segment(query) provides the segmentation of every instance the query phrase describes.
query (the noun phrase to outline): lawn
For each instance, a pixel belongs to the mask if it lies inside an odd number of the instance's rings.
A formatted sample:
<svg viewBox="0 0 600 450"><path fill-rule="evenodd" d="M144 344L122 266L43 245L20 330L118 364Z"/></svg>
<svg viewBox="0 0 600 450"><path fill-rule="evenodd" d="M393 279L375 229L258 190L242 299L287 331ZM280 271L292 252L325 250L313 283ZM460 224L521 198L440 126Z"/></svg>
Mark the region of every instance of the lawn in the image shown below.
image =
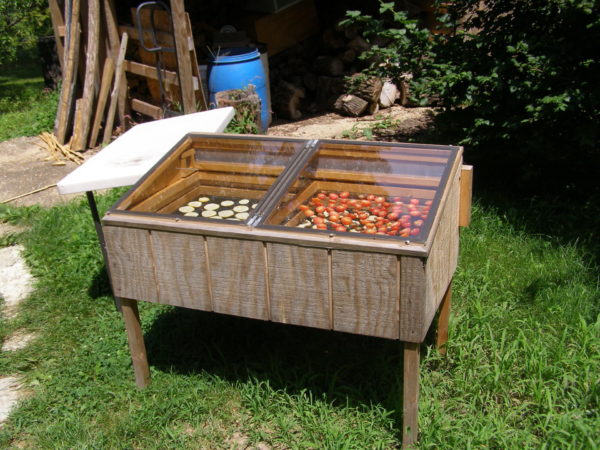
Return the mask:
<svg viewBox="0 0 600 450"><path fill-rule="evenodd" d="M38 332L38 338L22 351L0 354L0 375L22 375L28 395L0 431L1 447L54 448L230 448L263 442L274 448L395 448L401 443L402 352L399 342L262 322L144 303L140 307L153 381L148 389L136 390L123 324L114 307L87 202L76 200L50 209L0 207L0 220L29 226L25 232L0 239L0 245L21 243L37 284L16 320L0 322L0 340L18 329ZM472 226L461 231L461 256L454 282L453 307L447 357L441 357L431 346L423 346L420 407L421 448L598 448L600 444L600 301L596 233L578 214L597 213L597 205L584 210L563 200L550 206L542 201L517 203L476 193ZM0 78L0 95L20 90L27 95L0 101L0 139L28 131L7 131L8 116L34 110L50 98L39 93L39 80ZM117 200L119 190L98 197L101 213ZM48 113L42 123L52 123Z"/></svg>
<svg viewBox="0 0 600 450"><path fill-rule="evenodd" d="M34 56L28 56L13 64L5 66L0 66L0 142L13 138L23 136L35 136L44 131L51 131L53 127L55 114L58 102L58 91L47 91L43 89L44 85L39 66Z"/></svg>

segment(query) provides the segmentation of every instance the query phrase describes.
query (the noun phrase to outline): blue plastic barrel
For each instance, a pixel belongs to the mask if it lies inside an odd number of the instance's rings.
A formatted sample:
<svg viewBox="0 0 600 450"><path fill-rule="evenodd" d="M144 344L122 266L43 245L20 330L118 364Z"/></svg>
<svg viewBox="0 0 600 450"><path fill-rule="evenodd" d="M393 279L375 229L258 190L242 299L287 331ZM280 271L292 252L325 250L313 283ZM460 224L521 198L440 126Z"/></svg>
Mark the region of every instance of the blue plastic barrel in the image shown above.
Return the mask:
<svg viewBox="0 0 600 450"><path fill-rule="evenodd" d="M264 68L260 58L260 54L257 49L247 48L229 48L225 49L220 49L218 54L214 56L210 62L208 69L208 78L209 100L212 108L216 106L215 97L217 92L234 89L243 89L253 84L261 102L261 124L262 132L266 131L268 123L269 108L267 98L267 82Z"/></svg>

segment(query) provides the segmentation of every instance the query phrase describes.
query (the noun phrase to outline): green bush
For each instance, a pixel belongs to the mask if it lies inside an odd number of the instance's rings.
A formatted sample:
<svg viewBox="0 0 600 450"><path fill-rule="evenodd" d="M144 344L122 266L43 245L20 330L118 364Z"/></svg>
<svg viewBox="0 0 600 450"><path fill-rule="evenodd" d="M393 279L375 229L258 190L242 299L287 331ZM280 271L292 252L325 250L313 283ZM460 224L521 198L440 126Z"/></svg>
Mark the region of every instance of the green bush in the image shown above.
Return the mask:
<svg viewBox="0 0 600 450"><path fill-rule="evenodd" d="M48 4L47 0L2 0L0 3L0 65L12 62L16 59L19 50L26 50L35 47L38 37L51 34L50 20L48 10Z"/></svg>
<svg viewBox="0 0 600 450"><path fill-rule="evenodd" d="M441 123L453 141L466 146L468 157L488 181L498 180L502 185L510 178L512 187L532 191L557 193L574 191L589 192L597 188L596 178L600 168L598 121L600 117L600 67L596 54L600 31L599 11L595 0L467 0L449 3L438 1L439 20L447 33L433 34L418 29L404 14L395 12L393 4L380 2L380 17L374 18L349 10L347 23L363 23L366 39L372 40L379 28L397 55L377 46L363 56L371 63L369 70L385 74L392 66L396 70L410 70L413 75L411 87L418 102L427 99L444 108Z"/></svg>

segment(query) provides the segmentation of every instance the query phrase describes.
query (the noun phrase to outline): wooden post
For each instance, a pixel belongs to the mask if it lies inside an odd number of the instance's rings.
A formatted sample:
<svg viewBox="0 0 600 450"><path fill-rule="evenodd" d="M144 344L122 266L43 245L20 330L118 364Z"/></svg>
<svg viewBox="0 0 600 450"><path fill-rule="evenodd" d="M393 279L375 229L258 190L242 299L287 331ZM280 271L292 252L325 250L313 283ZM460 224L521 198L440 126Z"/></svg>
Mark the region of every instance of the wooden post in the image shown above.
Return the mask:
<svg viewBox="0 0 600 450"><path fill-rule="evenodd" d="M181 94L184 112L186 114L193 113L197 111L195 103L195 99L193 79L189 45L186 30L186 22L184 0L170 0L171 11L173 23L173 31L177 56Z"/></svg>
<svg viewBox="0 0 600 450"><path fill-rule="evenodd" d="M135 376L136 383L139 388L146 388L150 383L150 375L147 357L139 315L137 301L123 298L122 297L121 302L123 319L125 324Z"/></svg>
<svg viewBox="0 0 600 450"><path fill-rule="evenodd" d="M54 132L60 144L65 144L67 131L70 123L71 113L75 95L75 88L77 77L77 72L79 48L79 35L80 31L79 20L79 14L80 4L79 0L73 0L70 10L66 4L66 10L70 11L70 19L67 25L67 37L65 40L65 54L63 60L62 86L54 130Z"/></svg>
<svg viewBox="0 0 600 450"><path fill-rule="evenodd" d="M56 42L56 48L61 70L65 70L64 67L64 47L62 39L65 33L61 33L60 28L64 29L65 25L63 15L63 13L60 8L57 0L49 0L49 7L55 40Z"/></svg>
<svg viewBox="0 0 600 450"><path fill-rule="evenodd" d="M403 386L403 443L402 441L403 448L410 448L415 444L418 438L418 409L419 387L420 344L416 343L404 342L404 363Z"/></svg>
<svg viewBox="0 0 600 450"><path fill-rule="evenodd" d="M88 8L88 14L86 59L84 84L80 107L75 117L75 121L73 137L71 141L71 146L72 150L83 150L87 148L87 141L89 133L92 116L92 112L97 86L97 79L99 48L100 20L100 7L99 0L90 0L87 2Z"/></svg>
<svg viewBox="0 0 600 450"><path fill-rule="evenodd" d="M438 319L436 346L440 354L445 355L446 353L446 344L448 340L448 329L451 306L452 286L452 282L450 282L445 293L440 306L440 311Z"/></svg>
<svg viewBox="0 0 600 450"><path fill-rule="evenodd" d="M92 148L96 146L98 136L101 124L104 114L111 83L113 78L115 68L113 59L111 57L107 57L105 61L103 71L98 99L96 106L96 110L89 142L89 147Z"/></svg>
<svg viewBox="0 0 600 450"><path fill-rule="evenodd" d="M461 169L460 178L460 195L459 218L459 226L465 227L470 225L471 218L472 188L473 166L469 165L463 165Z"/></svg>
<svg viewBox="0 0 600 450"><path fill-rule="evenodd" d="M118 58L116 63L114 84L105 125L103 137L103 143L108 144L111 138L113 129L114 119L117 106L121 83L123 76L123 63L125 56L128 41L128 37L127 33L123 33Z"/></svg>

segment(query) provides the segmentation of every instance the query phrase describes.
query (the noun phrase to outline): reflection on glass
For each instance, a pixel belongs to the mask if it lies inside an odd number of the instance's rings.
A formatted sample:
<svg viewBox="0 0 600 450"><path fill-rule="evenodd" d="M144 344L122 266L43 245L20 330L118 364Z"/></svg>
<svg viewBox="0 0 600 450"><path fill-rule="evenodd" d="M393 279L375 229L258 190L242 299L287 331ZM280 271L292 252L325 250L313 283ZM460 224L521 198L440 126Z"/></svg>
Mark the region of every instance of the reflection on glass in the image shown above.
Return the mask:
<svg viewBox="0 0 600 450"><path fill-rule="evenodd" d="M134 194L118 207L122 209L180 216L185 218L216 219L247 222L258 208L269 189L294 156L304 146L305 141L297 140L209 137L192 137L191 142L171 154L137 190L138 194Z"/></svg>
<svg viewBox="0 0 600 450"><path fill-rule="evenodd" d="M352 143L322 142L317 151L302 170L297 180L283 196L277 208L272 211L265 224L339 233L355 233L359 235L382 235L418 241L424 241L436 210L440 187L443 187L448 166L456 152L449 147L429 148Z"/></svg>

